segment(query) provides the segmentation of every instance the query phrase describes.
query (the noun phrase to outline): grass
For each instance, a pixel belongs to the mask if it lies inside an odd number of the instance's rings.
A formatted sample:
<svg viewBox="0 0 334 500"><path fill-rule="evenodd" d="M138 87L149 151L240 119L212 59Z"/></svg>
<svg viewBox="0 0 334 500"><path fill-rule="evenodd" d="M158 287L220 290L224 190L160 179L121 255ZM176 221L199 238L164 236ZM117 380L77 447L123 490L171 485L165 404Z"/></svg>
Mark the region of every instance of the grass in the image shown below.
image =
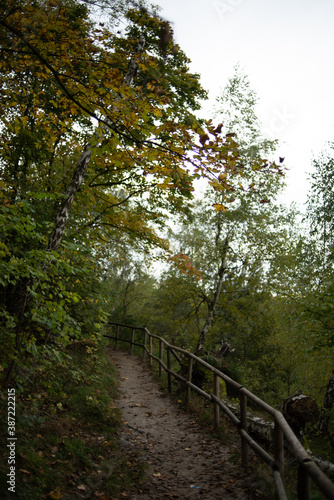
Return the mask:
<svg viewBox="0 0 334 500"><path fill-rule="evenodd" d="M137 454L120 449L117 436L121 423L121 416L115 401L117 397L117 378L114 366L105 353L104 346L98 346L96 342L86 341L73 343L71 348L63 352L60 358L45 361L29 372L29 380L18 379L16 388L16 452L15 461L16 485L15 498L28 500L45 499L114 498L123 496L142 481L144 474L144 466ZM1 418L0 426L1 440L0 487L3 499L14 497L8 491L7 476L8 472L7 425L7 396L3 391L0 402ZM19 386L24 388L20 393Z"/></svg>

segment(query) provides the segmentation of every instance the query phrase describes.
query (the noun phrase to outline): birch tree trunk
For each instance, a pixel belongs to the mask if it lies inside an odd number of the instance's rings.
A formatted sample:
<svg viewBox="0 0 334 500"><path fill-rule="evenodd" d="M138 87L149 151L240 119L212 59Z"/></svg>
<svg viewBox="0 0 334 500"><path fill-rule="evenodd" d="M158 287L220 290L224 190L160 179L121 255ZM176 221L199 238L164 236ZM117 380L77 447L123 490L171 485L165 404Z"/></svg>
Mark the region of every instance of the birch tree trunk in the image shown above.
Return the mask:
<svg viewBox="0 0 334 500"><path fill-rule="evenodd" d="M229 235L227 235L224 242L222 250L221 263L219 268L216 286L213 299L209 302L208 307L208 315L203 328L200 334L195 352L196 356L200 352L202 348L213 320L215 311L221 292L226 269L226 262L228 250L229 240ZM217 229L220 230L220 228Z"/></svg>
<svg viewBox="0 0 334 500"><path fill-rule="evenodd" d="M91 156L94 136L93 136L82 152L75 168L72 179L65 194L65 197L56 216L55 225L54 229L49 239L47 251L56 251L59 247L64 236L71 208L75 197L84 179ZM16 331L16 339L17 347L20 343L20 334L21 326L27 306L31 299L30 289L36 281L31 277L22 286L17 301L19 322ZM134 79L138 69L138 56L143 50L145 42L142 36L138 42L133 55L129 63L127 73L123 81L130 86ZM17 362L13 360L5 373L2 384L5 386L9 385L12 379ZM110 119L108 126L104 126L104 133L99 137L102 141L109 131L113 129L113 125ZM45 268L46 261L40 265Z"/></svg>
<svg viewBox="0 0 334 500"><path fill-rule="evenodd" d="M72 180L67 190L65 197L57 214L55 223L55 227L50 237L47 249L48 251L57 250L65 233L70 210L72 206L74 198L82 183L87 170L87 166L90 160L92 152L92 140L87 144L78 161L74 172ZM129 86L132 84L138 69L138 56L143 50L146 41L141 37L138 42L133 56L129 62L127 74L124 79L125 83ZM105 126L103 135L100 139L104 138L110 129L113 129L113 125L110 120L109 127Z"/></svg>
<svg viewBox="0 0 334 500"><path fill-rule="evenodd" d="M58 249L65 232L70 210L72 206L74 198L82 183L91 157L91 145L89 143L82 153L77 163L72 180L66 192L65 197L57 214L55 223L55 227L49 239L47 250L49 251L53 251Z"/></svg>

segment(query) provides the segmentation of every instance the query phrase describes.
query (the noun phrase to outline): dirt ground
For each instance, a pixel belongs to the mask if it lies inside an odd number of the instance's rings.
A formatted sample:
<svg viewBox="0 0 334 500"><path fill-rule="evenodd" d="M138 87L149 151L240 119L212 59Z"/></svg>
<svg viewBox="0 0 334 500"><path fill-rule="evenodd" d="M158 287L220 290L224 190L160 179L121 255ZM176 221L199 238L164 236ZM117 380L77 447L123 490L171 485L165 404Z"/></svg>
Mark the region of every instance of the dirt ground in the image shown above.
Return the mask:
<svg viewBox="0 0 334 500"><path fill-rule="evenodd" d="M170 396L165 394L153 379L144 362L139 358L120 351L110 351L110 356L117 368L120 376L120 397L118 404L122 411L124 422L120 437L121 444L126 449L138 450L148 467L144 486L130 497L135 500L180 499L190 499L197 497L207 500L229 499L246 500L264 498L255 485L253 474L247 476L236 459L240 445L238 440L232 445L225 445L204 431L194 417L180 409Z"/></svg>

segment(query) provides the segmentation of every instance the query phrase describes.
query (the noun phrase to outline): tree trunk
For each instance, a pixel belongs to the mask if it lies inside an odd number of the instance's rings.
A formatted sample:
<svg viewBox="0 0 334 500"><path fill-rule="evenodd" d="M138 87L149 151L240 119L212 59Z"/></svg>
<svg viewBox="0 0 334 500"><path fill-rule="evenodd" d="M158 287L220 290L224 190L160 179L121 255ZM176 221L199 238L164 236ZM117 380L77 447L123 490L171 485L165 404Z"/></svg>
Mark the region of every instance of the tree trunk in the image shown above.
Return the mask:
<svg viewBox="0 0 334 500"><path fill-rule="evenodd" d="M319 431L323 434L327 434L326 433L328 429L329 419L329 411L333 408L334 400L334 366L333 371L327 386L324 402L321 412L318 427Z"/></svg>
<svg viewBox="0 0 334 500"><path fill-rule="evenodd" d="M82 183L91 157L92 149L92 140L86 146L77 163L72 180L67 190L65 199L61 205L60 209L56 217L56 221L54 230L50 238L47 249L48 251L57 250L65 232L69 214L74 198ZM138 42L133 56L130 60L127 73L124 79L125 83L130 86L132 83L138 68L138 56L143 50L145 42L143 38L141 37ZM109 130L106 126L104 133L100 139L104 139L103 138ZM110 128L113 129L112 124L110 121Z"/></svg>
<svg viewBox="0 0 334 500"><path fill-rule="evenodd" d="M222 287L226 269L226 261L228 250L229 239L229 235L227 235L224 242L222 252L221 264L218 273L218 277L216 287L214 294L213 300L209 302L208 307L208 315L203 328L200 334L195 352L196 355L198 355L203 347L204 343L213 320L215 311L220 295Z"/></svg>
<svg viewBox="0 0 334 500"><path fill-rule="evenodd" d="M84 178L91 155L91 145L88 144L81 155L78 162L71 182L67 190L64 201L63 201L56 217L55 227L50 237L47 249L49 251L57 250L58 249L65 232L69 214L74 198L80 187Z"/></svg>

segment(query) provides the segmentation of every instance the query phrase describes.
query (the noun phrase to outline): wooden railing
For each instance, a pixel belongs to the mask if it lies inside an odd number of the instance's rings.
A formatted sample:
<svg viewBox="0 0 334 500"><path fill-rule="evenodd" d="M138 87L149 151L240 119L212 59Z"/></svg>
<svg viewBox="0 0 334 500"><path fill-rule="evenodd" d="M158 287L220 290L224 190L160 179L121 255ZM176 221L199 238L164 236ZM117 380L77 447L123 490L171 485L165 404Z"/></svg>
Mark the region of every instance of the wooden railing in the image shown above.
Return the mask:
<svg viewBox="0 0 334 500"><path fill-rule="evenodd" d="M120 341L130 343L130 351L132 355L134 346L142 347L144 360L148 355L150 366L155 359L159 365L159 376L163 370L167 373L168 383L168 391L172 393L172 376L186 385L186 405L188 409L192 389L213 404L214 423L216 430L220 424L220 409L224 412L238 429L241 439L241 453L243 466L247 468L249 446L270 467L274 481L277 500L287 500L284 484L284 459L285 447L298 463L297 486L297 500L311 500L311 479L326 498L334 500L334 484L314 462L308 454L289 426L281 412L275 409L256 396L244 387L219 370L187 350L171 345L163 338L150 333L146 328L135 327L111 322L108 324L115 327L115 336L106 335L104 336L115 340L115 347L117 351ZM251 437L247 431L247 404L249 400L263 411L271 415L274 422L273 457L262 446ZM194 361L213 373L213 385L212 394L208 393L201 388L192 383L192 374ZM220 379L237 391L239 398L239 411L237 416L219 396ZM181 355L189 360L188 369L186 378L179 373L172 370L172 355L180 365L182 360ZM119 335L122 329L130 329L130 338L123 338ZM140 332L141 342L135 336ZM158 355L153 354L158 351Z"/></svg>

